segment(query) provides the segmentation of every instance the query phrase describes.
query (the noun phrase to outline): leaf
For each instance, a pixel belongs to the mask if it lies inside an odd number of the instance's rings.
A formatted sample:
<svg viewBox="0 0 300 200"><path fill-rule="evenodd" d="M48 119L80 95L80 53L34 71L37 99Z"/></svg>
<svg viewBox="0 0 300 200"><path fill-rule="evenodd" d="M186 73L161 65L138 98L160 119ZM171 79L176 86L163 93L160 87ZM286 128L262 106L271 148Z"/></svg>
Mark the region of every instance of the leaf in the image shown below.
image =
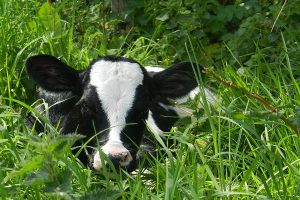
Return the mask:
<svg viewBox="0 0 300 200"><path fill-rule="evenodd" d="M156 20L162 21L163 22L169 19L169 14L167 13L160 15L157 17L156 16Z"/></svg>
<svg viewBox="0 0 300 200"><path fill-rule="evenodd" d="M37 30L37 26L36 21L32 20L28 22L28 25L30 29L32 32L36 32Z"/></svg>
<svg viewBox="0 0 300 200"><path fill-rule="evenodd" d="M42 156L35 156L35 157L29 160L25 161L22 164L21 162L21 166L20 170L15 170L9 173L2 182L3 183L5 183L15 177L19 176L23 176L27 174L29 171L29 173L35 171L35 170L40 168L42 165L44 161L44 157Z"/></svg>
<svg viewBox="0 0 300 200"><path fill-rule="evenodd" d="M72 189L72 175L71 171L67 168L62 169L56 170L56 172L55 174L51 174L51 178L46 182L44 183L46 187L45 188L45 192L50 193L60 192L64 192L71 191Z"/></svg>
<svg viewBox="0 0 300 200"><path fill-rule="evenodd" d="M89 192L85 194L85 195L80 198L80 200L92 200L96 199L107 200L120 199L121 197L121 193L117 191L109 190L96 190Z"/></svg>
<svg viewBox="0 0 300 200"><path fill-rule="evenodd" d="M296 116L293 121L293 122L296 126L300 126L300 110L298 110Z"/></svg>
<svg viewBox="0 0 300 200"><path fill-rule="evenodd" d="M229 6L225 6L220 9L217 16L217 19L221 20L219 21L227 22L232 20L235 9L235 5L227 5Z"/></svg>
<svg viewBox="0 0 300 200"><path fill-rule="evenodd" d="M41 6L41 7L38 13L39 20L46 30L55 33L55 35L61 35L62 31L62 26L60 17L56 11L51 5L48 1Z"/></svg>
<svg viewBox="0 0 300 200"><path fill-rule="evenodd" d="M209 59L212 59L215 53L220 47L221 46L217 43L216 43L206 46L204 50L206 55Z"/></svg>
<svg viewBox="0 0 300 200"><path fill-rule="evenodd" d="M27 180L26 179L25 183L32 186L34 185L36 186L45 184L49 179L49 174L45 171L40 171L42 172L37 171L36 172L32 172L34 173L29 174Z"/></svg>
<svg viewBox="0 0 300 200"><path fill-rule="evenodd" d="M0 139L0 144L3 143L7 142L9 140L7 139Z"/></svg>
<svg viewBox="0 0 300 200"><path fill-rule="evenodd" d="M246 13L245 7L238 6L234 8L236 9L235 10L234 14L237 19L242 19Z"/></svg>
<svg viewBox="0 0 300 200"><path fill-rule="evenodd" d="M60 155L64 155L68 150L76 141L84 138L84 136L83 135L75 134L68 134L64 135L59 135L54 137L49 144L47 151L48 152L54 153L56 156Z"/></svg>
<svg viewBox="0 0 300 200"><path fill-rule="evenodd" d="M278 34L274 33L270 33L268 37L268 41L271 43L273 43L277 41L278 41L278 37L279 39Z"/></svg>

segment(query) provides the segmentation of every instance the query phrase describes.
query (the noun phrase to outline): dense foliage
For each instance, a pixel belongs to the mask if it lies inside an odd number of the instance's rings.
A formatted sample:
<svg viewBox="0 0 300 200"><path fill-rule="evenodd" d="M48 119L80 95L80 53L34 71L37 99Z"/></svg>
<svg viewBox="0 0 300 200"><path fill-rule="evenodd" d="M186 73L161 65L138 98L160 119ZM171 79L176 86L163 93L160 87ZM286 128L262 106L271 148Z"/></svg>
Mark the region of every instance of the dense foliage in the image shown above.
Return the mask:
<svg viewBox="0 0 300 200"><path fill-rule="evenodd" d="M123 46L132 45L132 41L134 41L141 37L145 37L151 39L151 41L143 41L139 43L137 47L156 41L151 46L158 56L155 60L148 60L155 63L159 60L165 64L169 64L175 60L189 60L185 47L185 43L188 42L188 36L191 40L199 60L199 61L210 64L215 63L219 65L225 61L231 64L238 62L232 57L231 52L237 58L239 62L244 63L250 66L256 59L251 57L255 54L256 48L261 48L273 62L277 57L273 54L280 54L282 41L280 36L281 32L290 39L288 41L293 48L297 48L296 42L299 36L299 2L293 1L286 4L280 1L262 1L258 0L250 1L231 1L211 0L207 1L187 0L163 1L152 0L148 1L126 1L123 12L117 13L111 12L108 2L100 4L90 2L90 9L82 19L76 23L78 27L78 32L83 34L88 30L94 32L101 32L109 47L104 48L100 50L99 54L104 54L108 51ZM272 50L264 48L273 46ZM89 12L92 10L97 12Z"/></svg>
<svg viewBox="0 0 300 200"><path fill-rule="evenodd" d="M24 1L10 0L0 2L0 174L0 196L4 199L78 199L204 199L208 198L249 199L299 199L300 189L299 183L300 179L299 163L300 151L298 126L300 122L300 72L299 68L300 60L299 42L300 32L300 1L236 0L161 0L125 0L124 8L119 12L111 12L111 1L58 0L53 3L31 0ZM80 136L73 134L64 136L47 122L47 118L40 116L47 126L46 132L39 134L25 127L24 116L29 111L36 112L30 105L34 102L35 85L28 78L24 69L24 62L28 56L39 53L55 55L77 69L84 69L92 59L105 55L124 55L135 59L144 65L168 66L179 60L191 60L209 66L204 82L218 95L220 102L217 108L210 108L204 102L204 108L197 108L197 99L187 105L194 110L193 116L187 119L183 119L171 130L170 137L175 140L176 157L173 157L168 147L162 146L162 152L167 152L166 160L145 156L149 172L134 176L123 172L118 175L114 173L114 179L108 174L100 176L87 167L81 165L70 152L70 147ZM142 166L138 173L142 173Z"/></svg>

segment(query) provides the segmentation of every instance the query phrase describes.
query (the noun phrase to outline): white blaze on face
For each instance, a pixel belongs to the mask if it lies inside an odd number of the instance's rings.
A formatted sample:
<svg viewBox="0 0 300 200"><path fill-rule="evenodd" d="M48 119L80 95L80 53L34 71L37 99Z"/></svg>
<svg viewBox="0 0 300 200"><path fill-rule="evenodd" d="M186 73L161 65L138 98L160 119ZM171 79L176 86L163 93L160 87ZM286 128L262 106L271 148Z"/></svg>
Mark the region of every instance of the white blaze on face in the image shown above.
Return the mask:
<svg viewBox="0 0 300 200"><path fill-rule="evenodd" d="M135 92L137 87L142 84L144 76L141 68L137 63L133 63L122 61L115 62L102 60L93 64L91 68L90 77L90 84L96 88L97 94L103 109L106 114L111 128L109 131L108 142L101 148L106 151L103 153L108 154L109 149L117 144L122 145L121 139L120 138L121 132L124 128L126 123L126 117L128 112L131 108L134 102ZM99 155L99 152L97 152L94 157L94 161L98 159ZM95 168L98 166L94 166Z"/></svg>

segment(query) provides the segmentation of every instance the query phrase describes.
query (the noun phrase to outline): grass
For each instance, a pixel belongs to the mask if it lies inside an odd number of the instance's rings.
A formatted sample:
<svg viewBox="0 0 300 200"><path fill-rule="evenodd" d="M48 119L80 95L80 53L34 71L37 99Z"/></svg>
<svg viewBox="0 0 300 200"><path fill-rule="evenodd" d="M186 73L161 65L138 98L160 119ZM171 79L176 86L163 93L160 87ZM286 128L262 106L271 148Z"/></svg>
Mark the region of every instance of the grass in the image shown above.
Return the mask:
<svg viewBox="0 0 300 200"><path fill-rule="evenodd" d="M225 63L210 70L224 79L219 81L212 73L207 73L205 82L209 83L220 99L219 109L211 109L205 104L204 109L197 109L194 101L189 104L195 111L191 119L182 119L169 135L175 140L175 158L170 153L162 160L155 157L145 156L149 166L146 173L142 162L136 176L124 172L100 175L79 163L69 150L78 135L61 136L54 127L40 134L25 128L24 114L32 109L29 105L34 102L34 85L28 78L24 69L24 62L29 55L40 53L46 53L58 56L75 68L82 69L97 56L113 52L122 55L133 57L145 65L158 63L159 56L166 60L163 50L156 42L154 38L139 37L134 41L126 41L120 44L118 48L110 49L105 45L106 33L101 30L97 32L89 31L82 35L76 35L76 22L80 10L70 9L82 4L76 1L69 3L63 2L54 9L47 7L41 12L42 3L31 1L11 1L0 1L0 39L0 183L0 198L6 199L212 199L300 199L300 147L299 134L280 117L283 117L296 126L299 124L299 107L300 103L299 78L294 72L286 40L282 34L281 43L284 52L271 62L267 60L263 50L258 47L253 54L256 58L252 70L242 65L232 66ZM248 94L255 94L265 99L266 103L277 108L274 113L267 105ZM196 57L193 44L189 43L185 46L192 59ZM66 10L71 12L63 21L59 14ZM170 152L169 146L158 152Z"/></svg>

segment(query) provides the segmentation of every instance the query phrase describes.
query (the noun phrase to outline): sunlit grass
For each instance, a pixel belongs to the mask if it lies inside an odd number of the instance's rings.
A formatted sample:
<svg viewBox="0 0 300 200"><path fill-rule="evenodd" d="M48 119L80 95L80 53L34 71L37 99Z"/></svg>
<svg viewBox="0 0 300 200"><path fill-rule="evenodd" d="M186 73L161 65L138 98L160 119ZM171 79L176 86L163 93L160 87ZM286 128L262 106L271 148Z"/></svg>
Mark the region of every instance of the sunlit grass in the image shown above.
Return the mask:
<svg viewBox="0 0 300 200"><path fill-rule="evenodd" d="M113 173L113 177L107 173L100 175L80 163L70 151L70 147L78 136L74 135L62 136L54 126L39 134L25 128L24 115L34 109L29 106L34 102L34 85L28 78L24 69L24 61L29 55L45 53L57 56L77 69L84 69L89 62L104 52L100 43L94 44L92 39L104 35L88 32L84 35L76 35L75 25L78 9L70 12L69 21L59 20L60 32L53 32L43 25L38 16L42 4L34 1L11 1L0 2L0 39L0 167L0 196L4 199L71 199L75 198L88 199L218 199L299 199L300 155L299 135L277 116L283 116L296 125L299 124L299 77L294 75L289 58L289 51L283 35L282 42L285 53L270 64L258 46L254 55L258 58L251 69L242 65L231 66L225 62L212 70L227 81L249 92L257 94L276 107L278 113L274 113L256 99L249 97L242 91L223 84L208 74L199 83L209 83L220 99L219 108L213 109L207 104L201 109L197 109L194 102L190 105L195 111L191 119L182 119L169 135L176 145L171 147L176 156L170 153L164 157L145 155L146 165L141 164L136 175L119 172ZM160 51L160 57L164 58L163 49L153 40L141 36L135 41L125 41L131 44L116 50L118 54L132 57L145 65L158 64L156 52ZM185 46L193 61L197 58L193 51L194 45L189 43ZM160 155L170 151L168 147L158 146ZM67 3L56 6L55 12L59 13ZM75 7L79 2L72 1ZM146 172L143 166L148 166Z"/></svg>

